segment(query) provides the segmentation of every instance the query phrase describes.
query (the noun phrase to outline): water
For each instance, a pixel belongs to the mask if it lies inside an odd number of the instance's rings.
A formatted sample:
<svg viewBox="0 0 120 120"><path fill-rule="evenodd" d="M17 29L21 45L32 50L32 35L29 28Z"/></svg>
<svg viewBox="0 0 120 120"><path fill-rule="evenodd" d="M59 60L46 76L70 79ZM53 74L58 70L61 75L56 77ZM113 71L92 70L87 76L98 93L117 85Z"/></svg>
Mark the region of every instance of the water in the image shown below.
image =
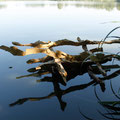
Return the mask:
<svg viewBox="0 0 120 120"><path fill-rule="evenodd" d="M75 41L78 36L82 39L96 40L100 40L104 38L110 30L120 25L120 6L119 1L82 1L38 1L40 0L32 1L16 1L18 0L10 1L6 1L2 0L0 3L0 45L12 46L11 42L15 41L23 43L29 43L34 42L38 40L47 41L54 41L66 38ZM43 54L31 55L22 57L18 56L14 56L7 52L0 50L0 77L1 75L0 84L0 96L1 94L0 103L0 119L3 120L40 120L59 120L63 119L74 120L85 120L85 118L81 115L81 111L85 115L95 120L102 120L107 119L102 116L97 110L101 111L102 113L106 113L105 109L99 104L94 91L95 87L91 85L87 85L91 80L87 73L81 76L77 76L67 82L67 86L60 85L60 89L67 91L69 87L74 86L69 92L62 96L62 104L54 95L49 98L41 99L40 98L48 95L53 92L54 92L55 86L52 82L42 82L38 83L35 81L41 79L41 77L29 77L18 79L16 77L29 74L27 71L30 68L37 66L38 64L29 65L25 62L32 58L39 58L44 56ZM96 86L96 90L98 95L101 100L106 101L118 100L113 94L110 85L110 80L105 81L106 89L104 93L101 90L99 85ZM70 54L78 54L82 51L81 47L77 47L65 46L67 47L62 47L54 48L61 50ZM30 97L37 97L36 101L27 101L21 105L16 105L10 108L9 104L13 103L19 99L26 98ZM119 43L114 45L104 45L104 50L107 52L111 52L115 53L119 52ZM119 75L112 80L113 87L116 92L119 88ZM119 35L119 30L117 30L111 35ZM82 88L81 84L86 84L84 89ZM20 47L24 51L26 47L24 48ZM117 65L120 63L115 61ZM64 112L62 108L62 106L64 106ZM108 72L109 75L111 72Z"/></svg>

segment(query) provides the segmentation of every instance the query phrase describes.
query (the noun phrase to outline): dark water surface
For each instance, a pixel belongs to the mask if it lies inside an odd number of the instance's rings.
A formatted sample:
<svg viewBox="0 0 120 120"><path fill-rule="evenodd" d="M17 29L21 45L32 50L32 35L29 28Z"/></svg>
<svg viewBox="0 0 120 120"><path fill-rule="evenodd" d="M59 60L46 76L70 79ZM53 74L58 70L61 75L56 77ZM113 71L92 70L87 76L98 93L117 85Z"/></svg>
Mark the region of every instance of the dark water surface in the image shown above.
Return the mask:
<svg viewBox="0 0 120 120"><path fill-rule="evenodd" d="M93 86L87 72L81 76L77 76L67 82L67 86L50 82L35 82L38 80L43 78L45 76L37 77L27 77L19 79L16 79L16 77L24 75L30 74L27 70L38 65L39 64L28 65L26 61L33 58L40 58L44 56L43 54L31 55L22 57L18 56L14 56L7 52L0 50L0 116L0 120L83 120L87 119L82 114L86 115L94 120L108 120L102 114L110 112L111 108L107 111L98 101L99 101L95 93L95 90L99 98L103 101L113 101L115 100L120 101L115 96L110 86L110 80L106 80L105 83L106 88L105 92L102 92L99 85ZM96 40L100 40L104 38L109 31L116 27L120 25L120 6L119 1L112 0L108 2L104 1L66 1L16 1L10 1L2 0L0 3L0 45L4 45L11 46L13 41L24 43L34 42L38 40L47 41L52 41L59 40L65 38L75 41L78 36L82 39ZM54 48L61 50L70 54L78 54L83 51L80 47L76 47L67 46L63 47ZM118 43L113 45L104 45L105 52L115 53L119 52L120 46ZM111 80L113 89L114 89L118 96L119 96L120 79L119 75L112 79ZM10 105L19 99L24 99L22 98L26 98L24 103L10 107ZM112 73L119 69L114 69L108 72L108 75ZM119 30L114 31L114 35L119 35ZM58 98L61 97L61 91L63 89L65 94L63 94L61 99ZM115 115L120 120L120 115ZM114 64L119 64L119 62L115 61ZM35 99L28 100L27 98L33 98ZM89 46L89 48L95 47L97 46ZM114 117L114 115L108 115L110 117ZM20 49L25 50L26 47ZM112 64L111 62L108 64Z"/></svg>

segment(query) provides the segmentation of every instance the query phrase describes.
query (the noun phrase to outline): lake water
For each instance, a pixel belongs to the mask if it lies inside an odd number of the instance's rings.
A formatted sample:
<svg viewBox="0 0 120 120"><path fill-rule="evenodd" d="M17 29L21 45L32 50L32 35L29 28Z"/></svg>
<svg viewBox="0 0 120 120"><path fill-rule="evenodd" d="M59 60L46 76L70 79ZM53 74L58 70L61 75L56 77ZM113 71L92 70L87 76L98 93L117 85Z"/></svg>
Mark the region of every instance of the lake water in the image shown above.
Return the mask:
<svg viewBox="0 0 120 120"><path fill-rule="evenodd" d="M110 84L110 80L105 81L106 88L105 92L102 92L99 85L94 86L87 84L92 81L86 72L83 76L77 76L69 81L68 81L66 86L59 84L60 89L65 90L65 92L70 91L63 95L61 101L59 101L57 95L54 94L55 86L52 82L35 82L44 77L29 77L18 79L16 77L24 75L30 74L27 70L38 65L39 64L27 64L26 61L33 58L40 58L44 56L43 54L39 54L26 56L22 57L18 56L14 56L7 52L0 50L0 96L0 120L86 120L87 118L83 117L82 113L83 114L95 120L108 120L100 113L107 113L108 111L98 103L98 100L95 94L95 89L100 99L104 101L109 101L118 100L114 95L111 89ZM32 1L33 0L27 1L22 1L16 0L12 1L0 0L0 45L12 46L12 42L15 41L22 43L29 43L34 42L38 40L46 41L53 41L60 40L66 38L70 40L77 41L76 39L78 36L83 40L87 39L92 40L100 40L104 38L110 31L116 27L120 26L120 1L115 0L103 1L94 0L88 1L74 1L38 1L40 0ZM54 48L61 50L70 54L78 54L83 51L80 47L64 46L66 47L62 47ZM104 45L105 52L111 52L115 53L119 52L120 46L118 43L113 45ZM36 101L29 101L29 100L22 104L10 107L9 105L13 103L19 99L26 98L33 98L37 98ZM114 91L118 92L120 85L120 77L118 76L111 80ZM120 31L119 29L112 33L112 35L119 36ZM108 72L109 75L117 69ZM120 114L116 116L119 120L120 119ZM52 93L54 93L51 97L47 96ZM115 61L116 65L120 62ZM26 47L21 49L25 50ZM64 106L64 111L62 107L62 106ZM93 46L88 46L91 48ZM111 115L110 117L115 117Z"/></svg>

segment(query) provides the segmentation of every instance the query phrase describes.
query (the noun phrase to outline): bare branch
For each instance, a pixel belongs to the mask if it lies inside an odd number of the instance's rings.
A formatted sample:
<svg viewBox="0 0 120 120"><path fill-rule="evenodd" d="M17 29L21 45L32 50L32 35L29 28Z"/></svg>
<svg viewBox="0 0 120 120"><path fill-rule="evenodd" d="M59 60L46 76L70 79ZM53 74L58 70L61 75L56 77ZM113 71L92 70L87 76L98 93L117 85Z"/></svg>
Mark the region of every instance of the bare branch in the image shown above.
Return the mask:
<svg viewBox="0 0 120 120"><path fill-rule="evenodd" d="M14 45L19 46L28 46L42 48L49 48L59 46L67 45L76 46L87 45L100 44L100 41L96 41L84 40L79 40L78 38L78 42L75 42L71 40L65 39L61 39L63 40L58 40L54 42L49 41L49 42L38 41L34 43L26 44L21 44L17 42L12 42ZM120 43L120 39L114 39L116 40L105 41L104 44L107 44Z"/></svg>

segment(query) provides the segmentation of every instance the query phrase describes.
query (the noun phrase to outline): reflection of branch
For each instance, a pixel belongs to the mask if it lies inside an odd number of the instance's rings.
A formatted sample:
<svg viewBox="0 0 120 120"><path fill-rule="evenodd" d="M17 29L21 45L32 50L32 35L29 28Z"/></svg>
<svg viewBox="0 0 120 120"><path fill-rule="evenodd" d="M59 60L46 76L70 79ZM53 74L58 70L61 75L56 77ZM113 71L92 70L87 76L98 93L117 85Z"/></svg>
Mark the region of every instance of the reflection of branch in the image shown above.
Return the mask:
<svg viewBox="0 0 120 120"><path fill-rule="evenodd" d="M10 105L10 106L19 105L23 104L24 102L31 101L39 101L44 99L48 99L52 97L57 96L59 97L59 93L61 97L66 94L77 90L82 90L86 88L94 83L94 81L92 81L86 84L74 86L70 87L65 90L61 90L58 85L58 87L55 87L55 83L54 86L55 92L53 92L46 96L42 97L32 97L24 98L20 99L15 102L11 104ZM65 104L64 101L63 104ZM62 107L61 109L63 109ZM60 98L59 99L60 101Z"/></svg>
<svg viewBox="0 0 120 120"><path fill-rule="evenodd" d="M88 73L90 77L94 80L95 80L96 83L100 84L101 89L104 93L105 89L105 85L98 77L97 78L95 74L94 76L94 73L92 71L88 70Z"/></svg>
<svg viewBox="0 0 120 120"><path fill-rule="evenodd" d="M115 119L113 116L111 117L106 116L106 115L98 110L99 113L104 117L108 119L114 120L118 120L119 119Z"/></svg>
<svg viewBox="0 0 120 120"><path fill-rule="evenodd" d="M53 78L51 77L47 77L47 76L41 79L35 81L37 82L53 82Z"/></svg>
<svg viewBox="0 0 120 120"><path fill-rule="evenodd" d="M56 77L54 81L53 80L54 92L56 97L57 97L60 104L62 110L64 111L65 107L66 107L67 103L62 100L63 91L60 89L60 85L58 83Z"/></svg>
<svg viewBox="0 0 120 120"><path fill-rule="evenodd" d="M49 74L51 72L45 71L46 72L42 71L44 72L39 73L41 72L31 74L20 76L15 78L18 79L19 79L27 77L39 77L43 75Z"/></svg>
<svg viewBox="0 0 120 120"><path fill-rule="evenodd" d="M92 81L86 84L79 85L75 86L72 86L62 92L65 93L63 95L77 90L82 90L86 88L94 83L94 81Z"/></svg>
<svg viewBox="0 0 120 120"><path fill-rule="evenodd" d="M107 80L117 77L119 74L120 76L120 70L118 70L113 73L109 75L99 79L103 80Z"/></svg>
<svg viewBox="0 0 120 120"><path fill-rule="evenodd" d="M102 65L102 69L106 71L106 72L112 70L110 69L115 69L120 68L120 66L116 64L114 65ZM95 74L100 74L100 73L99 69L95 66L91 66L94 73Z"/></svg>
<svg viewBox="0 0 120 120"><path fill-rule="evenodd" d="M20 105L27 101L38 101L44 99L48 99L56 95L53 94L55 93L52 93L47 96L43 97L34 97L24 98L20 99L15 102L9 105L11 106L18 105L16 104Z"/></svg>
<svg viewBox="0 0 120 120"><path fill-rule="evenodd" d="M116 107L111 105L108 104L110 103L105 102L107 103L103 102L100 102L100 104L107 108L111 110L118 111L120 111L120 107ZM117 102L118 101L114 101L110 104L113 104L113 102Z"/></svg>
<svg viewBox="0 0 120 120"><path fill-rule="evenodd" d="M89 120L94 120L90 118L81 112L80 108L79 107L79 111L82 116L86 119Z"/></svg>
<svg viewBox="0 0 120 120"><path fill-rule="evenodd" d="M120 99L120 98L115 92L112 85L112 81L110 81L110 86L112 91L116 98Z"/></svg>
<svg viewBox="0 0 120 120"><path fill-rule="evenodd" d="M101 101L98 96L96 90L97 89L93 89L96 91L94 91L97 99L98 99L100 105L102 105L107 112L106 113L102 113L102 112L98 110L99 113L104 117L108 119L117 120L119 120L119 117L118 117L120 114L120 109L119 104L120 106L120 101L119 100L117 101L109 101L111 100L105 101ZM111 89L116 98L120 99L120 98L114 91L112 86L112 82L110 80Z"/></svg>
<svg viewBox="0 0 120 120"><path fill-rule="evenodd" d="M50 64L45 64L47 65L43 64L45 65L40 67L42 68L36 73L34 73L30 74L17 77L15 78L18 79L26 77L31 77L31 76L35 77L40 76L51 73L51 68L50 67L51 65L54 66L54 64L48 65ZM82 73L87 72L87 70L81 71L81 73L79 71L80 63L71 63L67 62L69 63L65 62L67 63L62 63L66 70L68 74L68 76L67 78L70 78L70 74L69 73L73 72L73 69L77 74L84 74ZM120 68L120 66L118 65L105 65L101 67L106 71L112 69ZM92 70L94 74L100 74L100 73L97 67L96 66L92 66ZM27 71L32 72L38 71L34 68L32 68ZM87 67L87 63L86 66L84 62L83 68ZM68 67L71 66L72 67L72 72L71 69L71 68ZM41 80L39 81L43 81L45 80ZM70 71L70 72L68 71L69 69ZM102 79L104 78L99 78Z"/></svg>

